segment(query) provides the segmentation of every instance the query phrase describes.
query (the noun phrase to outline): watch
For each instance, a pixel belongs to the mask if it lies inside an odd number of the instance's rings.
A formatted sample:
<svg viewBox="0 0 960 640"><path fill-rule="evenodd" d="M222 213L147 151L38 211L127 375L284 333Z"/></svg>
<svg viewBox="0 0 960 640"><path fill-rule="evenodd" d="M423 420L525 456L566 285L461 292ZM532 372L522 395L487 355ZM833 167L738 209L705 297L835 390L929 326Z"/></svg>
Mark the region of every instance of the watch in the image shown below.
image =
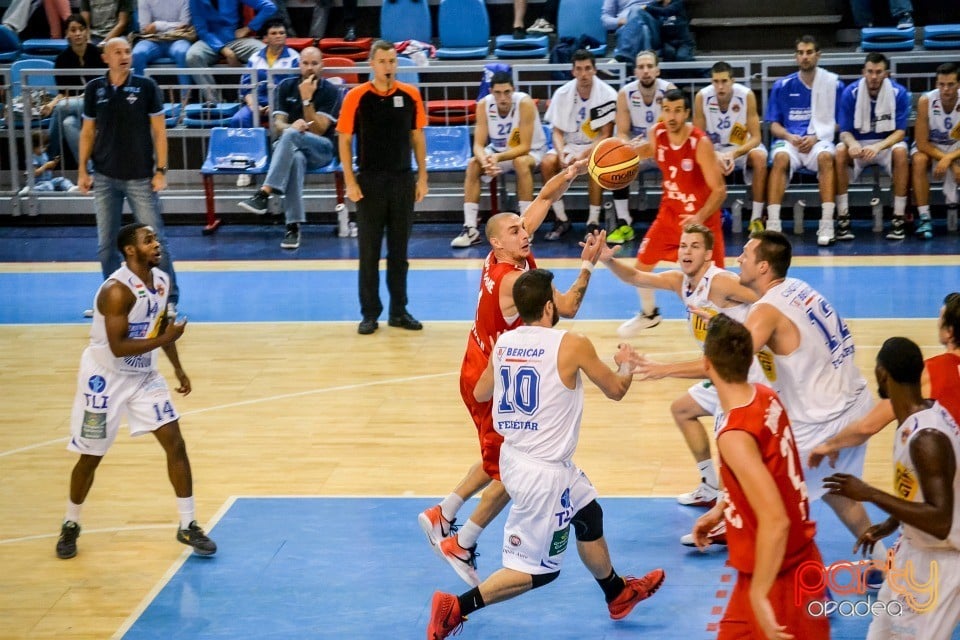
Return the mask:
<svg viewBox="0 0 960 640"><path fill-rule="evenodd" d="M312 104L312 100L310 99L305 99L303 100L302 101L302 106L306 107L307 106L311 106Z"/></svg>
<svg viewBox="0 0 960 640"><path fill-rule="evenodd" d="M160 173L158 174L166 175L168 168L165 166L159 166L155 168L155 173Z"/></svg>

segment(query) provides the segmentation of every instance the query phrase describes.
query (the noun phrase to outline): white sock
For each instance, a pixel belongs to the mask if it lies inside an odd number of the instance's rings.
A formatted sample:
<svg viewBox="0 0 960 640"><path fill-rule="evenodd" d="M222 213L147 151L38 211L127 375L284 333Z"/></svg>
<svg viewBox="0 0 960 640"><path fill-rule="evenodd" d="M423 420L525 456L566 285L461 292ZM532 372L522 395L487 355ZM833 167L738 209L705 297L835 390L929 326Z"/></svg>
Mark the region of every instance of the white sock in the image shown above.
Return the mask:
<svg viewBox="0 0 960 640"><path fill-rule="evenodd" d="M656 307L655 296L654 291L646 288L638 288L637 290L640 301L642 313L645 315L651 315Z"/></svg>
<svg viewBox="0 0 960 640"><path fill-rule="evenodd" d="M601 210L601 205L594 205L590 204L588 211L588 217L587 224L595 224L599 225L600 214Z"/></svg>
<svg viewBox="0 0 960 640"><path fill-rule="evenodd" d="M630 226L632 223L632 218L629 212L629 200L627 199L620 200L614 199L614 205L618 221L622 222L622 225Z"/></svg>
<svg viewBox="0 0 960 640"><path fill-rule="evenodd" d="M473 520L468 519L458 532L458 544L465 549L469 549L475 546L479 537L483 530L483 527L478 526Z"/></svg>
<svg viewBox="0 0 960 640"><path fill-rule="evenodd" d="M826 202L821 204L822 216L822 221L832 221L834 217L835 207L835 203L830 202Z"/></svg>
<svg viewBox="0 0 960 640"><path fill-rule="evenodd" d="M557 219L561 221L567 221L568 219L565 209L565 206L562 200L557 200L552 206L553 211Z"/></svg>
<svg viewBox="0 0 960 640"><path fill-rule="evenodd" d="M459 510L464 505L464 500L454 493L452 493L440 502L440 506L441 510L441 514L448 522L452 522L455 518Z"/></svg>
<svg viewBox="0 0 960 640"><path fill-rule="evenodd" d="M74 503L68 499L64 521L71 521L79 523L80 521L80 516L83 505Z"/></svg>
<svg viewBox="0 0 960 640"><path fill-rule="evenodd" d="M519 209L518 213L522 215L526 210L532 203L532 201L518 201L518 209Z"/></svg>
<svg viewBox="0 0 960 640"><path fill-rule="evenodd" d="M905 213L907 202L907 196L894 196L894 216L903 217Z"/></svg>
<svg viewBox="0 0 960 640"><path fill-rule="evenodd" d="M767 207L768 216L768 220L773 220L777 221L780 220L780 214L781 204L769 204Z"/></svg>
<svg viewBox="0 0 960 640"><path fill-rule="evenodd" d="M761 218L763 210L764 203L762 202L753 201L752 206L751 220L756 220Z"/></svg>
<svg viewBox="0 0 960 640"><path fill-rule="evenodd" d="M840 215L843 216L848 215L848 193L843 194L836 194L836 205Z"/></svg>
<svg viewBox="0 0 960 640"><path fill-rule="evenodd" d="M185 529L189 527L190 523L196 520L194 500L193 496L185 498L176 497L176 499L180 522L180 528Z"/></svg>
<svg viewBox="0 0 960 640"><path fill-rule="evenodd" d="M468 227L475 228L477 227L478 219L479 203L464 202L463 206L464 218L464 225Z"/></svg>
<svg viewBox="0 0 960 640"><path fill-rule="evenodd" d="M923 205L918 207L918 213L921 219L931 219L930 209L930 205Z"/></svg>
<svg viewBox="0 0 960 640"><path fill-rule="evenodd" d="M713 463L711 458L697 463L697 467L703 481L708 485L715 489L718 488L718 483L716 474Z"/></svg>

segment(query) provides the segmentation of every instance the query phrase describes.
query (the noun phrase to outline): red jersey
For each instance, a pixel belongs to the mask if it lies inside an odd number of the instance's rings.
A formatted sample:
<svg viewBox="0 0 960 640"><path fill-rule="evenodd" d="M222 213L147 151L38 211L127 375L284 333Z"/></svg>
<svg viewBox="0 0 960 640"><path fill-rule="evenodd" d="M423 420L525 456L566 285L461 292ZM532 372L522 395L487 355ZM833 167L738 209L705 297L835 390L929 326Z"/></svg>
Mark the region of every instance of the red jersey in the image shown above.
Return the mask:
<svg viewBox="0 0 960 640"><path fill-rule="evenodd" d="M930 397L940 403L960 425L960 357L952 353L945 353L927 359L925 363L931 386Z"/></svg>
<svg viewBox="0 0 960 640"><path fill-rule="evenodd" d="M492 250L485 260L481 277L479 295L474 325L471 330L471 338L484 354L488 356L497 339L503 333L519 326L523 323L518 316L508 322L503 316L500 306L500 285L504 276L513 271L524 271L537 268L533 254L528 255L526 264L523 268L510 263L500 263L496 259Z"/></svg>
<svg viewBox="0 0 960 640"><path fill-rule="evenodd" d="M663 176L660 210L669 212L677 216L684 215L693 215L697 213L711 194L711 189L707 184L696 158L696 149L699 142L708 136L696 127L691 126L689 137L677 148L671 144L668 132L661 122L654 127L655 157ZM716 213L710 213L711 218Z"/></svg>
<svg viewBox="0 0 960 640"><path fill-rule="evenodd" d="M809 503L799 456L788 417L776 393L765 385L754 384L755 393L751 402L721 415L716 429L718 440L724 433L734 430L745 431L754 437L765 465L775 481L791 524L783 561L780 569L781 573L807 558L815 532L815 523L809 519ZM727 505L725 515L730 564L740 572L750 574L754 572L757 526L757 518L738 479L728 467L721 454L721 473Z"/></svg>

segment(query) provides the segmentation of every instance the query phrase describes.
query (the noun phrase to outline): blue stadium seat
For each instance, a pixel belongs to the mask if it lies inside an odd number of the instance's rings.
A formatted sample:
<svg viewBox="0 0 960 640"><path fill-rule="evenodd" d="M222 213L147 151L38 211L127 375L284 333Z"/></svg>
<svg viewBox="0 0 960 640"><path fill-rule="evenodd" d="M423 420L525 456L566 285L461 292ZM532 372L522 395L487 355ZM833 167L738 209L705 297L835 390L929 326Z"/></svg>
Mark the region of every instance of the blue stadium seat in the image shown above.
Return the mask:
<svg viewBox="0 0 960 640"><path fill-rule="evenodd" d="M960 24L944 24L940 25L929 25L924 28L924 35L923 44L926 49L938 50L941 49L960 49Z"/></svg>
<svg viewBox="0 0 960 640"><path fill-rule="evenodd" d="M584 34L604 44L589 50L596 56L603 56L606 51L607 33L602 23L601 18L603 0L561 0L559 5L557 23L557 38L570 37L576 39Z"/></svg>
<svg viewBox="0 0 960 640"><path fill-rule="evenodd" d="M214 232L220 224L220 220L216 217L215 208L213 175L228 175L247 174L254 175L266 174L268 167L269 148L266 128L240 128L214 127L211 132L207 154L201 169L205 195L207 224L203 232L205 236Z"/></svg>
<svg viewBox="0 0 960 640"><path fill-rule="evenodd" d="M183 124L190 128L200 128L227 127L233 115L239 111L241 105L237 103L217 103L212 105L198 104L190 104L185 107L184 112Z"/></svg>
<svg viewBox="0 0 960 640"><path fill-rule="evenodd" d="M890 27L868 27L861 29L861 50L866 51L909 51L914 48L915 34L915 28L901 29Z"/></svg>
<svg viewBox="0 0 960 640"><path fill-rule="evenodd" d="M393 2L383 2L380 12L380 30L381 38L390 42L399 42L412 39L427 43L431 42L432 32L432 26L428 3L424 0L397 0Z"/></svg>
<svg viewBox="0 0 960 640"><path fill-rule="evenodd" d="M501 59L511 59L545 57L549 51L549 37L545 35L538 36L528 35L524 38L517 39L510 35L500 35L495 38L494 56Z"/></svg>
<svg viewBox="0 0 960 640"><path fill-rule="evenodd" d="M441 0L438 13L439 47L436 54L439 59L484 59L489 53L489 18L483 0Z"/></svg>
<svg viewBox="0 0 960 640"><path fill-rule="evenodd" d="M419 85L419 75L417 71L399 71L398 69L396 76L396 80L402 82L416 86ZM398 56L398 67L417 67L416 63L410 58L403 56ZM372 80L372 74L368 77Z"/></svg>
<svg viewBox="0 0 960 640"><path fill-rule="evenodd" d="M465 171L472 154L469 126L462 126L440 126L436 127L428 126L424 128L424 133L426 145L426 159L428 172L433 171Z"/></svg>
<svg viewBox="0 0 960 640"><path fill-rule="evenodd" d="M22 85L21 78L23 70L54 69L54 63L50 60L35 58L15 60L11 65L9 71L9 76L11 88L11 97L15 99L20 97L22 92ZM32 90L43 90L52 97L56 92L56 81L54 75L28 75L26 79L27 85ZM31 126L44 128L48 126L49 118L31 118ZM23 126L23 113L18 113L16 126ZM38 105L30 105L34 108Z"/></svg>
<svg viewBox="0 0 960 640"><path fill-rule="evenodd" d="M64 39L28 39L22 43L22 58L36 58L54 61L58 55L68 47L68 42Z"/></svg>
<svg viewBox="0 0 960 640"><path fill-rule="evenodd" d="M164 114L166 126L169 128L175 127L179 122L183 109L183 105L180 103L164 103Z"/></svg>

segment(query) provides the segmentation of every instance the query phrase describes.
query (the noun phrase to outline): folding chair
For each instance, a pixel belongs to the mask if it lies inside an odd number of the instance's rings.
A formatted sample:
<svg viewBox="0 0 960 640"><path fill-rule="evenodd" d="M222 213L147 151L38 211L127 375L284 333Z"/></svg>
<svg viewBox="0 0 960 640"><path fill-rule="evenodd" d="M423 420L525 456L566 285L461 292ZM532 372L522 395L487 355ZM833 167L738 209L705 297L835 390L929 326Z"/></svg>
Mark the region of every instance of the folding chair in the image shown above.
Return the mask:
<svg viewBox="0 0 960 640"><path fill-rule="evenodd" d="M207 223L203 231L204 236L215 232L221 221L216 217L215 207L213 175L236 175L240 174L261 175L267 173L269 153L267 128L240 128L214 127L211 132L207 155L201 169L205 194Z"/></svg>

